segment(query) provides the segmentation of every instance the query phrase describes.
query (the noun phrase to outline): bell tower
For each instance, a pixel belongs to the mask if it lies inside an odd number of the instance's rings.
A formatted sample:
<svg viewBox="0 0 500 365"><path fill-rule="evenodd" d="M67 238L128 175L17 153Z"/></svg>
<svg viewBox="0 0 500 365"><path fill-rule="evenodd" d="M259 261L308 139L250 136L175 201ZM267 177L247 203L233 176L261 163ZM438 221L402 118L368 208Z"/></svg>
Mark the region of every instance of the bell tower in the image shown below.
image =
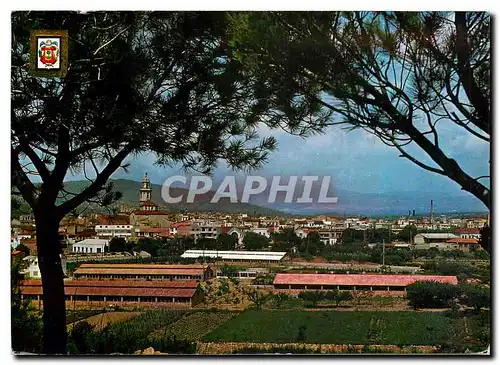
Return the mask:
<svg viewBox="0 0 500 365"><path fill-rule="evenodd" d="M150 180L149 180L146 172L145 175L143 179L142 184L140 191L140 202L143 203L149 201L151 201L151 192L152 192Z"/></svg>

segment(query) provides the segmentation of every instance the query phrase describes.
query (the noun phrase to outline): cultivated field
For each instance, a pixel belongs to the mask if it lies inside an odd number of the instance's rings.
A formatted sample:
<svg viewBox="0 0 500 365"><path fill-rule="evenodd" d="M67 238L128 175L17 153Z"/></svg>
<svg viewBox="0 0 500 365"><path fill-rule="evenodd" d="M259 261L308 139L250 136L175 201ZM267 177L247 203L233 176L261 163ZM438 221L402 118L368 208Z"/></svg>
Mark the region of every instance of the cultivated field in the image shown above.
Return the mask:
<svg viewBox="0 0 500 365"><path fill-rule="evenodd" d="M139 312L106 312L102 313L80 320L85 321L94 326L97 330L101 330L109 324L113 324L120 323L127 321L135 317L141 313ZM80 321L73 323L69 325L71 327Z"/></svg>
<svg viewBox="0 0 500 365"><path fill-rule="evenodd" d="M439 313L391 312L372 311L344 312L280 311L249 311L242 313L223 324L202 338L203 341L220 342L253 342L284 343L301 342L321 344L382 344L405 345L432 345L444 342L451 331L452 320Z"/></svg>
<svg viewBox="0 0 500 365"><path fill-rule="evenodd" d="M179 339L185 339L191 341L196 341L233 317L239 313L237 312L224 311L214 312L202 311L204 312L198 312L188 313L180 319L166 327L155 331L149 336L168 338L166 337L174 336Z"/></svg>

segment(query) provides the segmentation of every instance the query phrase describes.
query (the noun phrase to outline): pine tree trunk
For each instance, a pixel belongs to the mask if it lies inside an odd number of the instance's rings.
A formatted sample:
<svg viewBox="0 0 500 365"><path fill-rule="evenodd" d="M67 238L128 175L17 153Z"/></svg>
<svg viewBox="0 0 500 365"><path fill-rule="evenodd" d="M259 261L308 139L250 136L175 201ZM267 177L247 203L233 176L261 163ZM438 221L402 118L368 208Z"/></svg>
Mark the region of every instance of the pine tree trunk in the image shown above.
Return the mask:
<svg viewBox="0 0 500 365"><path fill-rule="evenodd" d="M61 246L58 232L60 220L56 215L46 209L42 212L35 213L37 239L38 261L42 279L43 293L43 352L47 354L65 354L67 341L66 320L64 282L64 276L62 268L60 255L61 251Z"/></svg>

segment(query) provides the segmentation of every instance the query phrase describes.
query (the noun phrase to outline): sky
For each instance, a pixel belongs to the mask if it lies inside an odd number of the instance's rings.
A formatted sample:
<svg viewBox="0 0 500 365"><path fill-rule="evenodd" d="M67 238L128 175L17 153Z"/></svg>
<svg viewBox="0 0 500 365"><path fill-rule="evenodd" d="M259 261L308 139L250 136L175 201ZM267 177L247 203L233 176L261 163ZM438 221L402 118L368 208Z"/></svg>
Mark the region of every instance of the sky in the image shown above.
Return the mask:
<svg viewBox="0 0 500 365"><path fill-rule="evenodd" d="M334 186L346 190L365 193L387 192L391 193L404 192L429 192L468 195L455 183L448 178L426 171L404 158L400 157L396 149L385 145L375 137L362 130L347 131L338 126L331 127L323 134L310 137L306 139L288 134L280 130L270 130L264 126L258 131L261 136L274 135L278 142L278 149L270 155L268 163L258 172L252 173L265 176L280 175L328 175L332 177ZM489 144L475 137L453 124L440 126L440 144L449 157L455 158L462 168L473 177L489 174L489 161L490 155ZM162 184L167 177L173 175L184 174L180 167L166 168L154 165L155 157L150 154L145 154L128 160L132 162L129 172L117 171L112 178L125 178L133 180L141 180L146 171L153 183ZM215 179L222 179L226 174L244 176L244 173L235 173L224 166L220 166L214 172ZM429 163L423 154L414 154ZM480 181L489 185L489 179ZM70 179L79 179L78 175Z"/></svg>

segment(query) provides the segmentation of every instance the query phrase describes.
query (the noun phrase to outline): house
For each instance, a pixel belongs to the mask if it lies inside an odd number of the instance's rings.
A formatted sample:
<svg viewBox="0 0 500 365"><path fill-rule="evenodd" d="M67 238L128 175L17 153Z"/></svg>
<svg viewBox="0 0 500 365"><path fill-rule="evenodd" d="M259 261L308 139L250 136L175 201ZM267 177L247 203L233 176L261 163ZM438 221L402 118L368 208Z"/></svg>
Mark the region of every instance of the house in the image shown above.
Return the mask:
<svg viewBox="0 0 500 365"><path fill-rule="evenodd" d="M454 238L447 241L448 247L448 249L453 249L462 251L467 252L469 252L480 247L479 242L477 239L471 238Z"/></svg>
<svg viewBox="0 0 500 365"><path fill-rule="evenodd" d="M190 221L180 221L182 222L173 223L169 228L169 234L172 236L187 236L191 235L192 229L192 222Z"/></svg>
<svg viewBox="0 0 500 365"><path fill-rule="evenodd" d="M91 238L73 243L72 252L75 253L104 253L107 249L109 245L109 241L105 239L96 239Z"/></svg>
<svg viewBox="0 0 500 365"><path fill-rule="evenodd" d="M14 249L18 246L20 245L21 241L20 237L15 235L11 235L11 248Z"/></svg>
<svg viewBox="0 0 500 365"><path fill-rule="evenodd" d="M124 225L120 224L116 224L112 225L95 225L95 231L98 238L106 239L110 239L114 237L123 238L127 240L132 239L134 230L133 226L128 224Z"/></svg>
<svg viewBox="0 0 500 365"><path fill-rule="evenodd" d="M448 249L449 245L447 241L454 238L457 238L457 236L451 233L420 233L414 236L414 245L416 249L427 249L431 248L444 249Z"/></svg>
<svg viewBox="0 0 500 365"><path fill-rule="evenodd" d="M259 227L257 228L251 228L250 231L257 234L262 235L268 238L270 238L270 233L266 227Z"/></svg>
<svg viewBox="0 0 500 365"><path fill-rule="evenodd" d="M170 236L169 229L170 228L156 228L142 227L144 228L139 228L135 230L137 238L157 238L168 237Z"/></svg>
<svg viewBox="0 0 500 365"><path fill-rule="evenodd" d="M219 233L220 226L213 222L199 222L201 223L197 223L193 224L192 229L192 234L195 240L195 241L201 238L215 239L218 237Z"/></svg>
<svg viewBox="0 0 500 365"><path fill-rule="evenodd" d="M454 231L454 234L459 237L465 239L474 239L479 240L481 237L481 233L479 228L459 228Z"/></svg>
<svg viewBox="0 0 500 365"><path fill-rule="evenodd" d="M26 275L24 276L31 279L41 279L41 275L40 270L38 264L38 257L36 256L30 256L23 257L22 261L26 262L28 267L24 270L19 273Z"/></svg>

